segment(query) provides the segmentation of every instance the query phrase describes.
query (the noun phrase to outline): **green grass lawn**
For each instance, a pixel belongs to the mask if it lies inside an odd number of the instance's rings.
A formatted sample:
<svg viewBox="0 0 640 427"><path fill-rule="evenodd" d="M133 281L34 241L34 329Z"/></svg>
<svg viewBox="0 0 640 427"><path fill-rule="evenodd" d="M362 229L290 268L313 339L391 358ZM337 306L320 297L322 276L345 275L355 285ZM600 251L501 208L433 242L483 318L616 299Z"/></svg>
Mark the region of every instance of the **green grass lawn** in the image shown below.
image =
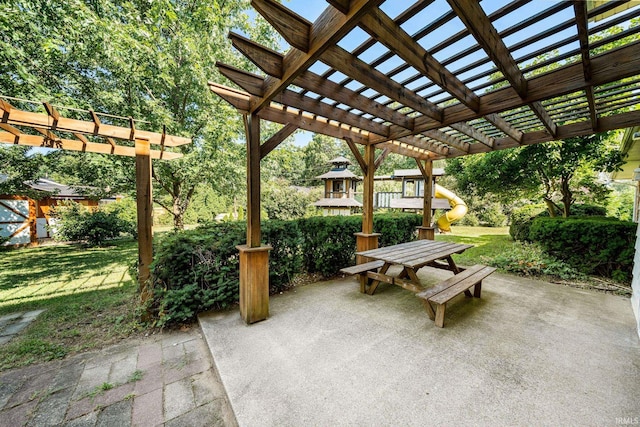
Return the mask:
<svg viewBox="0 0 640 427"><path fill-rule="evenodd" d="M104 346L141 331L144 327L138 323L137 303L138 299L137 284L129 275L128 268L137 259L137 242L132 240L115 241L105 248L87 248L77 245L61 245L0 251L0 315L42 309L46 309L30 327L8 343L0 347L0 370L61 357L75 353Z"/></svg>
<svg viewBox="0 0 640 427"><path fill-rule="evenodd" d="M508 227L498 227L494 228L482 227L452 226L452 234L437 234L435 239L439 241L443 241L468 244L474 245L474 247L467 250L464 253L453 256L458 264L469 266L480 263L486 263L488 258L494 256L507 250L515 244L508 232Z"/></svg>

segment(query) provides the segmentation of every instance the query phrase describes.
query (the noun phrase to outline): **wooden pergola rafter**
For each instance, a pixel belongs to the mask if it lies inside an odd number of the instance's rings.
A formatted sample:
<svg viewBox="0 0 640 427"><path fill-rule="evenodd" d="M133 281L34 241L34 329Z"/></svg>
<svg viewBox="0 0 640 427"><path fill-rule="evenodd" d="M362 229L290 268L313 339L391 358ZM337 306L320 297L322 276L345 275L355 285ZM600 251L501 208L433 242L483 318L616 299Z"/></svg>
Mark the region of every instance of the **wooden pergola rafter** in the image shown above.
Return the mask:
<svg viewBox="0 0 640 427"><path fill-rule="evenodd" d="M236 107L247 120L249 155L265 155L296 128L347 140L364 173L364 202L363 231L358 237L357 249L364 250L377 246L377 236L373 231L371 209L367 204L373 193L373 173L378 165L374 150L381 149L415 158L427 177L433 160L475 154L628 127L640 122L640 55L639 26L630 23L640 16L640 6L617 12L625 0L600 3L590 10L585 1L547 1L532 14L528 0L447 0L446 5L428 0L416 1L401 11L397 2L377 0L327 0L328 7L312 22L273 0L252 0L252 5L292 47L285 53L277 52L235 33L229 34L233 45L264 74L257 74L218 63L219 71L243 90L210 83L210 89ZM260 149L261 138L252 131L262 119L283 124L286 130L271 139ZM259 218L249 217L247 248L260 249ZM259 182L254 175L248 202L253 212L259 212ZM266 312L250 314L251 305L240 304L248 323L266 317ZM249 174L259 175L259 162L248 160ZM356 38L366 35L354 49L349 38ZM620 24L623 31L604 32ZM426 216L423 226L428 229L430 217ZM250 299L256 296L246 292L245 297ZM412 29L412 22L422 26Z"/></svg>
<svg viewBox="0 0 640 427"><path fill-rule="evenodd" d="M140 284L140 295L143 302L151 297L151 289L146 285L150 275L150 265L152 261L152 178L151 159L170 160L182 157L181 153L166 151L166 147L176 147L191 143L191 139L167 134L165 127L161 133L139 129L134 119L101 114L91 111L81 111L91 120L81 120L64 117L54 106L46 102L42 103L46 113L41 113L17 109L8 102L8 97L0 97L0 143L113 155L136 157L136 191L138 247L138 280ZM104 123L115 119L128 121L128 126L120 126Z"/></svg>

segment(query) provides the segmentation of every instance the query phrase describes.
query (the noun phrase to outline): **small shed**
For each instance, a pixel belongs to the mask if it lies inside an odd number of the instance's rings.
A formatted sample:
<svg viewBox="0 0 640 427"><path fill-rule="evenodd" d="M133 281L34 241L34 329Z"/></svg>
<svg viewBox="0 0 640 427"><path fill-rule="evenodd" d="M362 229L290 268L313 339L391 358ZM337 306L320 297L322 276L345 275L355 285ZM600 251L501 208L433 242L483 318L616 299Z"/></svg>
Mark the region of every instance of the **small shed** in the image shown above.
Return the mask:
<svg viewBox="0 0 640 427"><path fill-rule="evenodd" d="M349 215L353 214L362 207L362 203L355 199L356 188L357 182L362 180L347 168L352 163L344 157L340 156L329 161L329 163L333 165L330 171L322 175L315 177L323 180L324 186L324 197L315 203L314 205L323 209L324 216L337 215Z"/></svg>
<svg viewBox="0 0 640 427"><path fill-rule="evenodd" d="M51 237L48 226L52 225L51 210L63 201L72 200L88 208L97 207L99 201L81 194L77 189L47 179L41 178L34 182L28 182L27 185L32 189L47 195L38 200L26 196L8 195L0 195L0 236L10 238L4 245L16 245L36 243L40 239Z"/></svg>

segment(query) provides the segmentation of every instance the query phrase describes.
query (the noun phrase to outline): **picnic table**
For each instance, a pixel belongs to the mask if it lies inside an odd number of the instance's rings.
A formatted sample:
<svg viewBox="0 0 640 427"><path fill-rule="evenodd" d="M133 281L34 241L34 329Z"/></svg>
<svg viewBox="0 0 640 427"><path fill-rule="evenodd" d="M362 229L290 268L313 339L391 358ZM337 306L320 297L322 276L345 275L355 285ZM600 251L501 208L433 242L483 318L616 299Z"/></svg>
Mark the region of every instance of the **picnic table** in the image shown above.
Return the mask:
<svg viewBox="0 0 640 427"><path fill-rule="evenodd" d="M417 275L417 271L421 268L427 266L449 270L456 274L462 271L453 260L452 255L461 253L474 245L427 240L419 240L360 252L356 254L377 261L370 267L380 266L379 272L369 270L366 275L369 280L365 281L361 292L373 295L380 282L393 284L414 292L421 292L423 288ZM395 265L403 266L402 270L398 276L391 276L387 274L389 268Z"/></svg>
<svg viewBox="0 0 640 427"><path fill-rule="evenodd" d="M464 292L466 296L480 298L482 279L494 272L495 268L478 265L465 269L457 266L451 255L462 253L474 245L427 240L419 240L360 252L356 254L372 261L341 269L343 273L360 275L360 292L373 295L380 283L387 283L399 286L415 293L423 300L429 316L439 327L443 327L446 303L458 295ZM426 266L449 270L453 272L454 276L432 287L425 289L421 284L416 271ZM402 269L398 275L389 275L388 270L393 266L401 266ZM469 289L474 286L473 296Z"/></svg>

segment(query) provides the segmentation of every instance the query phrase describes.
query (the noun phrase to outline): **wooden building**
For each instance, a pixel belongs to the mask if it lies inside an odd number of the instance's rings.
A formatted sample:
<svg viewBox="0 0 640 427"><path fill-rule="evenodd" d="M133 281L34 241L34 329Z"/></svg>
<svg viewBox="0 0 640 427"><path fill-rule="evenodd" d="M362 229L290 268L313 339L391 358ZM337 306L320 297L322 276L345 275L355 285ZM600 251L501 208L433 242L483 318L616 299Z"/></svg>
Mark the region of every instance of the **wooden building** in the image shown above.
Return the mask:
<svg viewBox="0 0 640 427"><path fill-rule="evenodd" d="M99 203L97 199L81 194L77 189L46 179L42 178L28 184L31 189L41 193L45 196L36 200L25 196L7 195L0 195L0 236L11 238L4 245L12 245L35 244L38 240L51 237L49 226L54 225L54 220L51 216L52 209L65 201L74 201L88 208L97 207Z"/></svg>
<svg viewBox="0 0 640 427"><path fill-rule="evenodd" d="M362 203L356 200L355 197L357 182L362 180L347 168L352 163L344 157L340 156L329 161L333 166L330 171L315 178L323 180L324 188L324 197L318 201L314 203L315 206L321 208L324 216L337 215L351 215L359 211L362 207Z"/></svg>
<svg viewBox="0 0 640 427"><path fill-rule="evenodd" d="M389 201L389 208L418 211L423 210L423 202L425 186L425 180L420 170L416 169L403 169L395 170L391 178L402 182L402 191L399 198L396 198ZM432 199L431 206L432 210L439 209L451 209L447 200L435 197L435 191L433 188L436 184L437 178L444 175L444 169L434 168L432 176Z"/></svg>

